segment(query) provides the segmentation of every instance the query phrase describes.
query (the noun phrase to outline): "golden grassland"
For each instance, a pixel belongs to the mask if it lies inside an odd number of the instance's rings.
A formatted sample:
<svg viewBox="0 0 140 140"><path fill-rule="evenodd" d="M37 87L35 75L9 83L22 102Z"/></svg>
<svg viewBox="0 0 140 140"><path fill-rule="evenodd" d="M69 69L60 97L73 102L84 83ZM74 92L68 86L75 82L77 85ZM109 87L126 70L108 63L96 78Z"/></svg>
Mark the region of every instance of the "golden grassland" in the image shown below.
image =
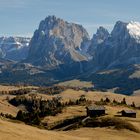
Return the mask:
<svg viewBox="0 0 140 140"><path fill-rule="evenodd" d="M140 135L136 133L126 130L118 130L106 128L81 128L79 129L65 132L61 132L63 135L63 133L68 135L80 137L78 138L88 138L90 140L138 140L140 139Z"/></svg>
<svg viewBox="0 0 140 140"><path fill-rule="evenodd" d="M55 85L61 86L74 87L87 87L88 88L93 87L93 86L92 82L81 81L76 79L75 80L65 81L66 82L61 82L58 84Z"/></svg>
<svg viewBox="0 0 140 140"><path fill-rule="evenodd" d="M1 113L7 114L7 113L12 115L15 116L16 116L16 115L19 110L19 109L15 107L8 103L6 98L8 97L5 96L0 96L0 113L3 112Z"/></svg>
<svg viewBox="0 0 140 140"><path fill-rule="evenodd" d="M15 123L0 119L0 140L63 140L61 139L68 140L89 140L85 138L81 138L74 136L63 134L58 133L40 129L35 127L30 126L20 123Z"/></svg>
<svg viewBox="0 0 140 140"><path fill-rule="evenodd" d="M47 124L50 125L50 126L60 121L61 121L72 118L78 116L85 116L86 114L86 108L83 106L76 105L74 106L67 107L62 110L62 113L61 113L56 116L48 116L46 117L41 121L45 123L45 122L49 123Z"/></svg>
<svg viewBox="0 0 140 140"><path fill-rule="evenodd" d="M33 88L37 88L39 87L31 86L10 86L0 85L0 91L9 91L22 89Z"/></svg>
<svg viewBox="0 0 140 140"><path fill-rule="evenodd" d="M140 138L140 134L127 130L118 130L111 128L80 128L76 130L64 131L49 131L26 125L22 123L11 122L5 119L1 118L0 119L0 140L46 140L44 139L51 140L63 140L61 139L68 140L139 140ZM70 89L68 89L63 92L59 94L60 97L61 96L63 101L75 100L79 98L81 95L85 95L86 99L94 101L100 101L101 98L105 99L107 97L111 100L121 101L125 97L127 104L131 104L134 101L136 105L140 106L140 96L138 95L128 96L117 94L116 94L109 92L100 92L94 91L86 92L81 90L77 91ZM58 114L55 116L48 116L43 119L42 122L47 122L49 126L50 125L66 119L71 118L75 116L79 116L86 115L86 111L85 106L78 105L74 105L74 106L65 107L62 111L62 113ZM19 109L9 104L7 100L7 95L0 95L0 112L11 114L15 117ZM106 111L109 117L113 117L118 114L116 113L124 109L131 109L126 106L118 106L106 105ZM131 123L135 126L140 129L140 110L135 110L137 113L137 118L133 118L121 117L121 119L125 120ZM50 99L58 95L55 95L51 96L43 94L39 94L35 93L39 96L44 98L45 99ZM16 89L12 86L13 87L3 87L2 85L3 90L9 90ZM10 99L11 98L15 96L12 95L8 95ZM34 93L30 93L25 96L29 96L30 94L34 94Z"/></svg>
<svg viewBox="0 0 140 140"><path fill-rule="evenodd" d="M112 102L114 99L119 102L122 101L123 97L124 99L125 97L127 104L131 104L134 101L137 106L140 106L140 96L134 95L136 96L128 96L120 94L116 94L111 92L107 92L93 91L86 92L82 90L78 91L76 91L72 89L67 89L69 90L66 90L60 94L64 100L67 100L72 99L70 100L78 99L81 95L85 95L86 99L96 101L100 101L101 98L105 99L107 96Z"/></svg>
<svg viewBox="0 0 140 140"><path fill-rule="evenodd" d="M17 90L21 88L17 86L8 86L0 85L0 91L6 91Z"/></svg>
<svg viewBox="0 0 140 140"><path fill-rule="evenodd" d="M23 123L10 122L6 120L0 119L0 127L3 129L0 129L0 140L40 140L46 140L44 139L51 140L63 140L61 139L68 140L103 140L101 139L108 140L139 140L140 138L140 134L127 130L117 130L110 128L81 128L76 130L66 131L50 131L41 129L23 124Z"/></svg>

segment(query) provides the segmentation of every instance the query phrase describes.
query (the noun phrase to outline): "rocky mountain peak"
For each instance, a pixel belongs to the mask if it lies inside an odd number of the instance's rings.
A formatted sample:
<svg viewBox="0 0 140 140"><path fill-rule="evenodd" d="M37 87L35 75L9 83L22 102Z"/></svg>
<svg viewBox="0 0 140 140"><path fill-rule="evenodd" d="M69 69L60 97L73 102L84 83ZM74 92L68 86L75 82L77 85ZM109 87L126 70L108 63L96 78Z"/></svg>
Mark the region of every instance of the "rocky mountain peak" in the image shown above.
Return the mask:
<svg viewBox="0 0 140 140"><path fill-rule="evenodd" d="M95 35L94 33L92 40L93 44L100 44L106 39L109 37L109 33L108 30L101 26L97 29L97 31Z"/></svg>
<svg viewBox="0 0 140 140"><path fill-rule="evenodd" d="M96 35L104 36L108 36L109 34L108 30L101 26L97 29Z"/></svg>
<svg viewBox="0 0 140 140"><path fill-rule="evenodd" d="M42 36L53 37L58 38L65 39L65 41L69 42L74 41L76 44L75 48L81 46L81 43L83 38L88 39L89 39L89 36L86 30L80 25L72 23L68 23L68 22L54 16L49 16L44 19L46 20L42 20L39 26L39 29L38 30ZM79 37L77 36L81 36L82 38L82 39Z"/></svg>
<svg viewBox="0 0 140 140"><path fill-rule="evenodd" d="M99 44L97 45L97 49L93 51L94 56L94 60L96 60L96 64L100 67L101 66L108 68L115 67L119 67L128 65L132 64L136 64L140 63L140 58L139 54L140 50L140 28L140 24L136 22L132 22L126 23L127 22L117 21L115 25L111 34L101 45Z"/></svg>
<svg viewBox="0 0 140 140"><path fill-rule="evenodd" d="M88 59L83 55L84 45L82 45L89 41L89 36L86 30L80 25L72 23L69 23L61 19L54 16L48 16L48 17L41 21L39 27L35 32L32 39L31 38L30 49L27 61L35 65L44 65L49 68L50 67L55 67L61 64L76 62L84 61Z"/></svg>
<svg viewBox="0 0 140 140"><path fill-rule="evenodd" d="M122 39L132 39L136 41L138 43L140 43L140 23L138 22L134 22L132 21L127 23L125 22L120 21L116 22L116 23L113 30L111 34L112 36L113 37L121 40Z"/></svg>
<svg viewBox="0 0 140 140"><path fill-rule="evenodd" d="M45 32L43 33L48 34L48 31L52 29L61 25L62 25L62 22L64 25L64 21L62 19L58 18L57 18L54 16L49 16L47 17L43 20L41 21L39 26L39 30Z"/></svg>
<svg viewBox="0 0 140 140"><path fill-rule="evenodd" d="M111 35L112 37L121 39L123 37L124 39L124 35L125 37L127 33L128 35L127 27L127 23L121 21L117 21L111 33Z"/></svg>
<svg viewBox="0 0 140 140"><path fill-rule="evenodd" d="M101 44L108 38L110 34L109 34L108 30L101 26L97 29L97 30L96 34L94 34L91 40L91 43L89 47L88 52L91 56L93 56L95 52L95 49Z"/></svg>

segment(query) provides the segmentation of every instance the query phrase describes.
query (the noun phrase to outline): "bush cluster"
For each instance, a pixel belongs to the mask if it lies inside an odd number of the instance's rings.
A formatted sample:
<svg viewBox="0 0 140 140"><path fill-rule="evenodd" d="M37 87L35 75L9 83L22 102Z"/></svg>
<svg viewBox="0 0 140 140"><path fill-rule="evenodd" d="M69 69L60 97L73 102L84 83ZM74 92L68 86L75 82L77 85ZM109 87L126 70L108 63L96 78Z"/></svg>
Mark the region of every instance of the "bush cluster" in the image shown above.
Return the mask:
<svg viewBox="0 0 140 140"><path fill-rule="evenodd" d="M50 87L40 87L37 91L40 93L52 95L58 94L62 92L67 88L63 86L52 86Z"/></svg>
<svg viewBox="0 0 140 140"><path fill-rule="evenodd" d="M100 118L95 118L97 119L93 118L87 119L83 124L84 127L107 127L112 126L117 129L127 129L132 131L140 133L138 132L140 132L138 128L135 127L135 126L128 122L119 118L107 117L102 117Z"/></svg>
<svg viewBox="0 0 140 140"><path fill-rule="evenodd" d="M10 119L14 119L16 118L11 115L12 114L5 113L7 114L1 113L0 112L0 116L3 117Z"/></svg>
<svg viewBox="0 0 140 140"><path fill-rule="evenodd" d="M23 95L28 93L32 90L29 88L26 88L22 89L15 90L5 91L0 91L0 94L3 95L7 94L14 95Z"/></svg>
<svg viewBox="0 0 140 140"><path fill-rule="evenodd" d="M105 99L101 98L101 100L94 103L97 105L105 105L109 104L116 105L120 105L136 108L134 109L139 109L139 107L136 107L135 102L131 102L133 103L130 105L128 105L125 98L121 99L123 100L119 102L114 99L112 102L107 96Z"/></svg>

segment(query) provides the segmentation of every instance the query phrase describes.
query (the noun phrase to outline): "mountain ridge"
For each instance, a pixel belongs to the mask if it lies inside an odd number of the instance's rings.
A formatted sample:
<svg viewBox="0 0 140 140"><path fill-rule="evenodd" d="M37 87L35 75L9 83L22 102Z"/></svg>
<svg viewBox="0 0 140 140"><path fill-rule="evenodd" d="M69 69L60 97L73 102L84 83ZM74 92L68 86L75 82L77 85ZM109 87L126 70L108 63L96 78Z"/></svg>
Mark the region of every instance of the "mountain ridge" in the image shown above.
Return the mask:
<svg viewBox="0 0 140 140"><path fill-rule="evenodd" d="M85 28L80 25L68 22L54 16L49 16L41 21L37 30L35 30L34 34L28 46L27 56L17 62L6 63L7 69L3 69L4 65L1 69L0 77L0 81L8 82L13 80L13 83L24 82L32 84L46 84L44 85L51 84L64 80L77 78L78 77L86 80L90 80L94 83L97 83L97 87L110 88L107 84L102 84L104 83L98 81L97 76L102 82L102 78L109 83L114 83L111 87L118 86L128 91L127 85L125 85L118 81L121 81L121 76L123 76L119 74L126 69L125 74L124 83L132 81L131 75L136 72L135 65L140 65L140 23L136 22L128 22L117 21L111 33L110 33L103 27L99 27L96 32L90 40L90 38ZM113 76L112 81L104 77L108 76L104 74L104 76L99 75L100 71L107 71L114 70L116 69L120 69L120 73L107 75L111 77ZM131 86L130 92L140 87L139 83ZM135 79L133 77L133 81L137 78L135 73ZM89 78L85 78L86 75ZM139 71L139 69L136 70Z"/></svg>
<svg viewBox="0 0 140 140"><path fill-rule="evenodd" d="M10 59L16 61L21 61L21 60L26 58L28 53L29 48L28 45L29 47L30 38L22 37L14 37L10 36L12 37L0 37L0 56L1 58Z"/></svg>
<svg viewBox="0 0 140 140"><path fill-rule="evenodd" d="M84 61L88 59L82 54L80 52L82 49L82 42L83 44L85 39L87 41L89 40L89 36L85 29L80 25L72 23L69 23L61 19L54 16L49 16L40 22L39 28L35 31L32 40L31 38L29 54L26 61L35 65L47 65L47 67L54 67L58 66L62 64L70 64L74 62Z"/></svg>

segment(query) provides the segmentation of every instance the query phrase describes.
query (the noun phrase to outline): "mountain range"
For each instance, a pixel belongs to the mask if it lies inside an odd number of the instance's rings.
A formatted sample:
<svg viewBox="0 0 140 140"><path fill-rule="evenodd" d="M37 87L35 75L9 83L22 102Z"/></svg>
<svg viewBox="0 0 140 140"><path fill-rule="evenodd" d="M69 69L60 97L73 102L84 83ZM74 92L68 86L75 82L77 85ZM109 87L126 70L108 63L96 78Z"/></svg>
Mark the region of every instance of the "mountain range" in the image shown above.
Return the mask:
<svg viewBox="0 0 140 140"><path fill-rule="evenodd" d="M20 61L26 58L29 50L29 46L30 38L20 37L0 37L0 58L9 59L15 61Z"/></svg>
<svg viewBox="0 0 140 140"><path fill-rule="evenodd" d="M0 83L27 83L37 85L46 85L54 83L61 81L72 79L79 79L88 81L92 81L96 89L115 89L115 92L126 94L131 94L135 91L140 89L140 23L136 22L127 22L117 21L111 33L110 33L103 27L99 27L96 32L90 40L90 38L86 30L83 26L73 23L68 23L68 22L54 16L49 16L41 21L37 30L36 29L32 38L12 37L0 37Z"/></svg>

